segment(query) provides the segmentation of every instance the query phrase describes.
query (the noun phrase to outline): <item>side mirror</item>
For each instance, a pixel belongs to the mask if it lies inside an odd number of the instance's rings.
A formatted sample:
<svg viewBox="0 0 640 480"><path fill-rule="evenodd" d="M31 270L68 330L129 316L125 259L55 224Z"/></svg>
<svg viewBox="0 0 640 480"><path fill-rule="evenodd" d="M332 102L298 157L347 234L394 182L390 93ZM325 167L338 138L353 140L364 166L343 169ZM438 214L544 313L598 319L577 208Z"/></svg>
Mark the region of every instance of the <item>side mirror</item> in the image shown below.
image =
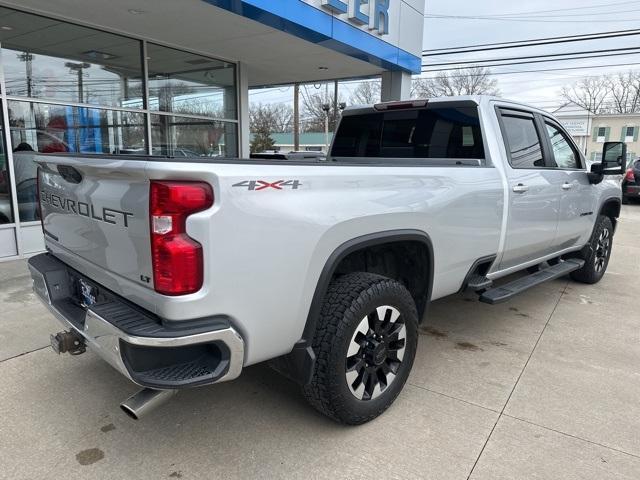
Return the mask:
<svg viewBox="0 0 640 480"><path fill-rule="evenodd" d="M604 175L623 175L626 169L627 147L624 142L606 142L603 147L601 173Z"/></svg>

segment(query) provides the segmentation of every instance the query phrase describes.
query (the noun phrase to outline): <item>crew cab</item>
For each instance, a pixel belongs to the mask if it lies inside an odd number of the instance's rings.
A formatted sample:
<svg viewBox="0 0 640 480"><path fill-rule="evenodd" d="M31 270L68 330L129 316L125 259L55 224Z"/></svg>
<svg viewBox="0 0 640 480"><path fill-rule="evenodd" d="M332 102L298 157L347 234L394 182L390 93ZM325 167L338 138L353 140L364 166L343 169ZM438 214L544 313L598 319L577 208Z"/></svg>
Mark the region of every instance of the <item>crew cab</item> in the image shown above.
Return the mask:
<svg viewBox="0 0 640 480"><path fill-rule="evenodd" d="M265 361L301 384L303 393L314 407L339 423L357 424L372 420L390 406L400 392L414 363L419 323L429 318L429 302L468 289L478 292L479 300L493 305L546 281L569 274L577 282L598 283L607 269L621 203L620 184L606 178L624 173L625 144L605 143L601 162L587 170L585 159L561 124L547 112L512 101L480 96L394 102L346 109L327 159L231 159L56 154L39 156L39 198L47 252L29 259L35 291L66 329L51 338L56 352L82 353L87 346L144 390L121 405L135 419L178 390L238 378L244 367ZM502 277L522 271L518 279L505 283Z"/></svg>

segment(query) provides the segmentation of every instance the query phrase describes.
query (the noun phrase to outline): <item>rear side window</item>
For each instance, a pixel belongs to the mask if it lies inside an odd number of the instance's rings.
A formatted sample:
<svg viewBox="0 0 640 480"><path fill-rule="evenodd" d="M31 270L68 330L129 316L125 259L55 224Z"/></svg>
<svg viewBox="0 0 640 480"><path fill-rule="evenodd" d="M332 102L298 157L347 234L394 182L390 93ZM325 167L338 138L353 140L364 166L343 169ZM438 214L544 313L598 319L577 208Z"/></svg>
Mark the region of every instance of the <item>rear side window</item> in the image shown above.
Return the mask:
<svg viewBox="0 0 640 480"><path fill-rule="evenodd" d="M332 157L358 157L420 159L472 159L481 160L485 158L484 147L477 107L427 107L427 109L385 112L347 116L341 121L332 150Z"/></svg>
<svg viewBox="0 0 640 480"><path fill-rule="evenodd" d="M531 168L541 168L545 167L541 143L535 124L533 117L503 115L502 116L503 129L510 160L512 167L524 169Z"/></svg>

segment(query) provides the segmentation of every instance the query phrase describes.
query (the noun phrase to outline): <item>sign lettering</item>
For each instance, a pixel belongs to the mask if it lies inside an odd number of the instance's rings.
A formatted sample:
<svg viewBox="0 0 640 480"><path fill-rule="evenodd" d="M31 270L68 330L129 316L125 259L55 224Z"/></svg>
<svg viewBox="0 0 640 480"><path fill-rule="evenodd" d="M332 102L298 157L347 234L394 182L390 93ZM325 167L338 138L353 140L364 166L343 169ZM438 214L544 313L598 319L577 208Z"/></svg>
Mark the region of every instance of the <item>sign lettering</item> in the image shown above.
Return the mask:
<svg viewBox="0 0 640 480"><path fill-rule="evenodd" d="M322 0L322 7L337 15L347 14L349 20L353 23L360 26L367 25L370 30L377 31L379 35L387 35L389 32L389 14L390 0Z"/></svg>

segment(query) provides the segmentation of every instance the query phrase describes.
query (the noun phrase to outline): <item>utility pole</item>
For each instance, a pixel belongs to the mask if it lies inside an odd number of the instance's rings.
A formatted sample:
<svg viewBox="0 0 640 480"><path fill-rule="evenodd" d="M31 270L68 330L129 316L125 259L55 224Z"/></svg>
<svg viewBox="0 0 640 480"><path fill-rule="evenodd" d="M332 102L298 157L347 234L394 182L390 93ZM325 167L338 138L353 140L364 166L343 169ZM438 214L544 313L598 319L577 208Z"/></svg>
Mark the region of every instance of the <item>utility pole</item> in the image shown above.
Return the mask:
<svg viewBox="0 0 640 480"><path fill-rule="evenodd" d="M27 97L33 97L33 88L34 84L33 77L33 63L34 55L28 52L23 53L18 55L18 60L25 62L26 67L27 85ZM34 110L34 102L29 102L30 115L29 119L35 119ZM34 143L37 144L37 138Z"/></svg>
<svg viewBox="0 0 640 480"><path fill-rule="evenodd" d="M331 104L327 103L323 104L322 108L325 113L325 152L328 152L329 148L329 118L331 110Z"/></svg>
<svg viewBox="0 0 640 480"><path fill-rule="evenodd" d="M30 53L26 52L18 55L19 60L25 62L26 66L27 86L27 96L32 98L33 92L33 71L32 64L34 56Z"/></svg>
<svg viewBox="0 0 640 480"><path fill-rule="evenodd" d="M591 114L590 110L587 110L587 134L585 138L584 153L585 157L587 157L589 141L590 137L592 133L591 119L590 114Z"/></svg>
<svg viewBox="0 0 640 480"><path fill-rule="evenodd" d="M300 117L299 106L300 86L297 82L294 85L294 114L293 125L294 147L294 151L299 151L300 147Z"/></svg>
<svg viewBox="0 0 640 480"><path fill-rule="evenodd" d="M338 100L339 88L339 84L338 80L335 80L334 85L334 90L333 115L333 119L334 131L336 127L338 119Z"/></svg>
<svg viewBox="0 0 640 480"><path fill-rule="evenodd" d="M78 82L78 103L84 103L83 70L91 67L91 65L85 62L81 63L66 62L65 65L68 68L73 72L77 72Z"/></svg>

